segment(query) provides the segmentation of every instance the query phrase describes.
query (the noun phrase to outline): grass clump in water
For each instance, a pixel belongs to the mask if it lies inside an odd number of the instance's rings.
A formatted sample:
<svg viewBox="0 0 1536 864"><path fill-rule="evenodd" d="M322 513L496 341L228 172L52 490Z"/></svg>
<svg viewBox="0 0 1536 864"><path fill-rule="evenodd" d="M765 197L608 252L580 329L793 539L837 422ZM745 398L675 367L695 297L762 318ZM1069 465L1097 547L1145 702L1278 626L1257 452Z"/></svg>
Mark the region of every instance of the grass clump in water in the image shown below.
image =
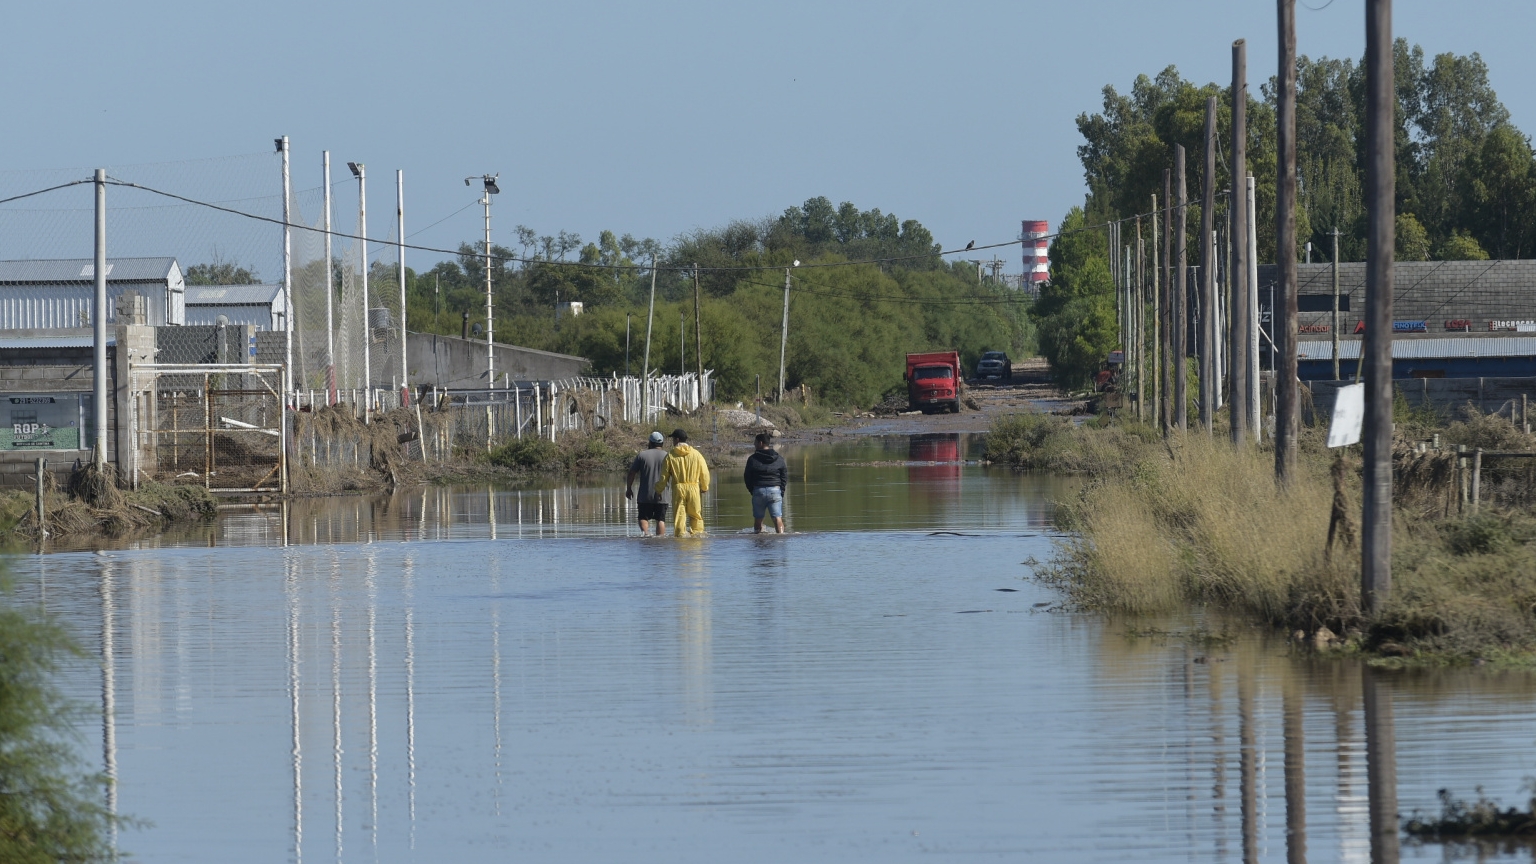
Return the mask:
<svg viewBox="0 0 1536 864"><path fill-rule="evenodd" d="M1162 451L1161 436L1154 427L1145 424L1094 419L1077 424L1069 418L1041 413L1025 413L999 417L994 421L986 439L986 457L989 461L1022 469L1043 470L1057 473L1102 476L1125 472L1149 454Z"/></svg>
<svg viewBox="0 0 1536 864"><path fill-rule="evenodd" d="M1497 803L1484 795L1482 787L1477 787L1477 800L1470 802L1457 798L1447 789L1437 790L1442 809L1439 818L1423 818L1417 815L1409 819L1404 827L1408 835L1422 839L1445 841L1518 838L1528 842L1536 842L1536 796L1528 802L1528 811L1522 812L1516 808L1500 809ZM1536 791L1536 781L1527 781L1527 788Z"/></svg>

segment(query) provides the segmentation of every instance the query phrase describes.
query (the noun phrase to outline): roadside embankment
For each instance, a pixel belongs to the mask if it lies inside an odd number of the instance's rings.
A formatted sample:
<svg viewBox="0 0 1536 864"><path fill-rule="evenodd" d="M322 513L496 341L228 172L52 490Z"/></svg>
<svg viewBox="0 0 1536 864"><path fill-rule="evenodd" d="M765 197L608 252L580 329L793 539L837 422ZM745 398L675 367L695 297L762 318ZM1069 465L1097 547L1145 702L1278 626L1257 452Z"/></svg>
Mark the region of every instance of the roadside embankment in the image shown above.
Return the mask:
<svg viewBox="0 0 1536 864"><path fill-rule="evenodd" d="M1296 480L1282 488L1274 482L1273 451L1258 448L1234 449L1221 435L1177 434L1164 441L1152 428L1119 422L1073 424L1061 419L1038 415L998 419L987 453L994 462L1090 476L1078 500L1063 503L1060 519L1072 535L1061 543L1055 560L1037 565L1037 576L1060 589L1080 608L1149 615L1195 605L1236 614L1256 623L1281 628L1298 640L1321 649L1364 653L1396 663L1493 662L1524 665L1536 658L1536 518L1522 508L1485 505L1479 515L1463 515L1446 506L1438 484L1424 478L1416 448L1403 441L1397 455L1399 497L1394 528L1392 592L1380 614L1368 618L1362 613L1355 521L1360 499L1359 461L1323 449L1320 429L1306 430ZM1444 428L1445 436L1489 435L1488 420L1478 419Z"/></svg>
<svg viewBox="0 0 1536 864"><path fill-rule="evenodd" d="M45 474L42 523L38 518L36 492L31 490L8 490L0 494L0 530L34 540L41 536L40 526L51 536L104 536L117 537L136 531L163 527L171 523L210 519L216 512L216 500L202 487L143 482L138 490L119 489L110 476L98 479L93 468L87 467L60 478L51 473Z"/></svg>

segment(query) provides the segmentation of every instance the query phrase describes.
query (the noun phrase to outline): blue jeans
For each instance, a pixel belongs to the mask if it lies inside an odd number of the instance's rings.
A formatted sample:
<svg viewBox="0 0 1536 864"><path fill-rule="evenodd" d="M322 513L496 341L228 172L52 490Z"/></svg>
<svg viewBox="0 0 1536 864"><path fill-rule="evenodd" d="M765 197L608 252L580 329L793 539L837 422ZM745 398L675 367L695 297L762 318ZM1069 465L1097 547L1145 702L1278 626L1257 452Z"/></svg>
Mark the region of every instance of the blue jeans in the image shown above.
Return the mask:
<svg viewBox="0 0 1536 864"><path fill-rule="evenodd" d="M776 486L753 488L751 495L753 516L754 520L762 520L766 514L776 519L783 518L783 508L782 489Z"/></svg>

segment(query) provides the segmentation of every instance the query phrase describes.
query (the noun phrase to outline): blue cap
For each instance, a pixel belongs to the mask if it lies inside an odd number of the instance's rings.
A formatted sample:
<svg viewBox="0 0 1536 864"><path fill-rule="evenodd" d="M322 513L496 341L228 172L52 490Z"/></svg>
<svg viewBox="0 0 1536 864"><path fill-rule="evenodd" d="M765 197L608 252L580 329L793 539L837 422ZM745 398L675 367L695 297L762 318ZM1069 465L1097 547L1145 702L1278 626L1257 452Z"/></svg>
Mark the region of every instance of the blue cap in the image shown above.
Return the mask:
<svg viewBox="0 0 1536 864"><path fill-rule="evenodd" d="M662 433L658 431L653 431L649 436L649 442L653 444L660 444L664 443L664 437Z"/></svg>

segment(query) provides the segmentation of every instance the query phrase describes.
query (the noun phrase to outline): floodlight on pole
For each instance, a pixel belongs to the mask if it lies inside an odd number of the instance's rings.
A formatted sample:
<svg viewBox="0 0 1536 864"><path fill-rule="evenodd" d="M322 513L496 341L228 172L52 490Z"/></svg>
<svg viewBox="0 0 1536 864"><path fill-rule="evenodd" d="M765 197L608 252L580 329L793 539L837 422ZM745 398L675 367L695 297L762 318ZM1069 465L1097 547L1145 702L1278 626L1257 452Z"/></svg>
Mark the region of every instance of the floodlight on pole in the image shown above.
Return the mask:
<svg viewBox="0 0 1536 864"><path fill-rule="evenodd" d="M487 344L487 389L493 389L495 385L492 290L491 195L501 193L497 182L500 173L482 175L478 178L472 176L464 178L466 186L472 186L476 179L482 180L484 193L480 201L484 208L485 299L486 303L485 310L486 320L485 333Z"/></svg>

